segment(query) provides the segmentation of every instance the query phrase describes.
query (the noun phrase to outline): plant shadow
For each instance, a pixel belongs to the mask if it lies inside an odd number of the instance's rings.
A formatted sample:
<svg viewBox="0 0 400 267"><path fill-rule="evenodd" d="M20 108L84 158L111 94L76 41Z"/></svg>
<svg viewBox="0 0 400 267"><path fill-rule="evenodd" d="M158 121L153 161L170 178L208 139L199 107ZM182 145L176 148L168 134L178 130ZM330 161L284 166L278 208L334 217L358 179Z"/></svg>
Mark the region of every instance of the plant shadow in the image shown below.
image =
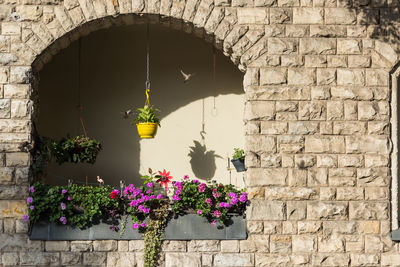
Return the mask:
<svg viewBox="0 0 400 267"><path fill-rule="evenodd" d="M214 150L207 151L206 144L202 145L199 141L193 140L194 146L190 146L190 151L188 155L191 159L190 160L191 168L196 177L197 178L205 180L210 180L214 177L216 170L216 163L215 158L223 158L216 154Z"/></svg>

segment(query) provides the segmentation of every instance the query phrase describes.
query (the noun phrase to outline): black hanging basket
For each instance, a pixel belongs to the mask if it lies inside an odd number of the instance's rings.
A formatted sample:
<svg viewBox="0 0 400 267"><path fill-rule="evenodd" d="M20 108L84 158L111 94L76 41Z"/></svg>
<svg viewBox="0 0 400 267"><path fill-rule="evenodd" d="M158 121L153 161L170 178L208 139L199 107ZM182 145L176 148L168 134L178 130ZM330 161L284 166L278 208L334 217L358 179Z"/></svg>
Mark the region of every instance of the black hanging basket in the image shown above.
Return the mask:
<svg viewBox="0 0 400 267"><path fill-rule="evenodd" d="M241 172L246 171L244 160L245 159L232 159L231 161L233 164L237 172Z"/></svg>

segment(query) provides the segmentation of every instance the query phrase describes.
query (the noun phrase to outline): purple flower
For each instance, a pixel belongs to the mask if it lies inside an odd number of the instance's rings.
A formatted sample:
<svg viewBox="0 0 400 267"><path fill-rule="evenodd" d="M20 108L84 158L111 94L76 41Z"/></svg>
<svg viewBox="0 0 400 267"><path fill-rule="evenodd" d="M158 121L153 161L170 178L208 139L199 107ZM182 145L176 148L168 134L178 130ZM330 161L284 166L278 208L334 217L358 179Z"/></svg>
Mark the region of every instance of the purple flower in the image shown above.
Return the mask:
<svg viewBox="0 0 400 267"><path fill-rule="evenodd" d="M238 199L236 198L232 198L232 199L230 203L230 204L235 205L238 203Z"/></svg>
<svg viewBox="0 0 400 267"><path fill-rule="evenodd" d="M195 183L199 183L200 182L196 179L191 182Z"/></svg>
<svg viewBox="0 0 400 267"><path fill-rule="evenodd" d="M217 223L216 220L213 220L211 224L211 225L215 227Z"/></svg>
<svg viewBox="0 0 400 267"><path fill-rule="evenodd" d="M68 222L67 221L66 217L62 216L62 218L61 216L59 220L63 223L61 224L65 224L64 225Z"/></svg>
<svg viewBox="0 0 400 267"><path fill-rule="evenodd" d="M232 198L237 197L237 194L232 192L230 192L229 191L228 196Z"/></svg>
<svg viewBox="0 0 400 267"><path fill-rule="evenodd" d="M213 192L214 199L215 198L217 198L221 196L221 194L217 191Z"/></svg>
<svg viewBox="0 0 400 267"><path fill-rule="evenodd" d="M159 196L158 194L156 198L159 199L163 198L164 196L161 194L159 194Z"/></svg>
<svg viewBox="0 0 400 267"><path fill-rule="evenodd" d="M231 206L229 203L225 203L224 206L224 208L230 208Z"/></svg>
<svg viewBox="0 0 400 267"><path fill-rule="evenodd" d="M133 224L132 227L134 229L135 229L139 228L140 224L139 226L139 222L138 224L137 222Z"/></svg>
<svg viewBox="0 0 400 267"><path fill-rule="evenodd" d="M34 191L34 186L30 186L29 190L32 194Z"/></svg>
<svg viewBox="0 0 400 267"><path fill-rule="evenodd" d="M29 214L28 216L27 214L23 216L23 219L26 223L29 219Z"/></svg>
<svg viewBox="0 0 400 267"><path fill-rule="evenodd" d="M72 198L70 197L72 196L68 196L67 199L69 201L71 201Z"/></svg>
<svg viewBox="0 0 400 267"><path fill-rule="evenodd" d="M212 203L212 199L208 198L204 201L208 204L211 205Z"/></svg>
<svg viewBox="0 0 400 267"><path fill-rule="evenodd" d="M32 210L34 210L34 205L31 205L30 208Z"/></svg>
<svg viewBox="0 0 400 267"><path fill-rule="evenodd" d="M150 182L148 184L147 182L147 187L152 188L153 188L153 184L154 183Z"/></svg>
<svg viewBox="0 0 400 267"><path fill-rule="evenodd" d="M62 189L62 194L66 194L68 191L64 189Z"/></svg>
<svg viewBox="0 0 400 267"><path fill-rule="evenodd" d="M246 194L245 192L241 194L239 198L239 201L243 203L247 201L247 192Z"/></svg>
<svg viewBox="0 0 400 267"><path fill-rule="evenodd" d="M150 208L143 208L143 210L142 211L147 214L150 212Z"/></svg>
<svg viewBox="0 0 400 267"><path fill-rule="evenodd" d="M173 195L172 199L176 201L178 201L182 199L178 196L180 195L175 195L177 194Z"/></svg>
<svg viewBox="0 0 400 267"><path fill-rule="evenodd" d="M66 209L66 204L65 203L61 203L61 209L64 210Z"/></svg>
<svg viewBox="0 0 400 267"><path fill-rule="evenodd" d="M202 214L202 210L197 210L197 214L200 215Z"/></svg>
<svg viewBox="0 0 400 267"><path fill-rule="evenodd" d="M202 183L198 185L198 191L200 192L204 192L207 187L208 186L204 183Z"/></svg>
<svg viewBox="0 0 400 267"><path fill-rule="evenodd" d="M216 210L217 211L213 211L215 212L213 213L216 218L219 218L221 215L220 211Z"/></svg>
<svg viewBox="0 0 400 267"><path fill-rule="evenodd" d="M144 228L145 226L146 228L146 223L144 221L140 226Z"/></svg>
<svg viewBox="0 0 400 267"><path fill-rule="evenodd" d="M221 202L219 205L219 207L224 207L225 206L225 202Z"/></svg>
<svg viewBox="0 0 400 267"><path fill-rule="evenodd" d="M27 204L29 204L33 202L33 198L32 197L28 197L27 200Z"/></svg>
<svg viewBox="0 0 400 267"><path fill-rule="evenodd" d="M189 179L189 175L184 175L183 179L185 180Z"/></svg>

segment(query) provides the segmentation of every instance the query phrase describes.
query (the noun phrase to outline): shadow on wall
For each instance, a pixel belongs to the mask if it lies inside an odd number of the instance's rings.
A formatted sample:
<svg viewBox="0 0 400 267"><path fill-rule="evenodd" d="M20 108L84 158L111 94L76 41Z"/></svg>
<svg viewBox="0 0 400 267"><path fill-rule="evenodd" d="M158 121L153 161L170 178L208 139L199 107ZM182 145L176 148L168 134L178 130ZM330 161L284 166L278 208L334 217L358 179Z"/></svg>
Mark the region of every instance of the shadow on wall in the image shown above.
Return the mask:
<svg viewBox="0 0 400 267"><path fill-rule="evenodd" d="M206 180L210 180L214 177L216 169L216 158L223 158L220 156L215 154L214 150L207 150L206 145L202 145L199 141L193 140L194 146L190 146L190 152L188 155L190 158L190 162L192 170L196 177L202 179Z"/></svg>
<svg viewBox="0 0 400 267"><path fill-rule="evenodd" d="M65 164L60 166L53 164L49 165L47 182L65 184L68 177L78 181L85 181L85 176L89 176L89 182L95 182L95 177L100 174L107 184L119 184L119 180L123 179L129 183L139 183L140 169L141 142L131 121L123 118L120 112L143 106L145 98L144 94L146 71L145 58L145 25L135 25L107 29L95 32L82 39L81 64L81 90L78 92L78 42L73 43L53 58L40 72L39 93L39 115L37 123L39 134L58 139L69 134L74 135L82 133L76 106L80 100L84 108L83 115L88 135L102 142L103 149L94 165ZM217 51L217 84L213 87L212 56L212 46L193 36L158 26L151 25L150 77L151 81L151 102L161 110L161 127L160 136L165 128L162 119L193 102L209 97L218 99L224 95L237 95L243 105L242 73L227 58ZM205 179L212 178L216 168L215 160L218 156L212 150L208 150L195 140L195 145L192 149L190 162L195 174ZM224 121L227 132L239 132L231 147L243 142L243 129L229 129L234 121ZM202 122L190 108L186 118L194 125L199 125L198 129L194 129L198 135ZM179 69L196 74L188 83L184 84ZM151 153L160 153L163 149L162 143ZM183 153L186 158L191 144L187 144ZM182 129L183 133L191 131L190 126ZM241 115L243 111L242 106L237 106ZM172 142L179 143L179 135ZM231 109L232 103L226 103ZM141 166L146 169L153 166Z"/></svg>

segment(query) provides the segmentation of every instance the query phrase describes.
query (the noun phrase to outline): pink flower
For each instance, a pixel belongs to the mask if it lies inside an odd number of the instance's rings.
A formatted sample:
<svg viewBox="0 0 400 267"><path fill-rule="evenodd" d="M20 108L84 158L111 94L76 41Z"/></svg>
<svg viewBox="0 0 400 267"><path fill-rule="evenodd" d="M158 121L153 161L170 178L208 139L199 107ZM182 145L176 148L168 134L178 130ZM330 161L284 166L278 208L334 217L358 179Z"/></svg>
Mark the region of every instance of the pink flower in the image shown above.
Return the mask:
<svg viewBox="0 0 400 267"><path fill-rule="evenodd" d="M67 221L66 217L62 216L62 218L61 216L59 220L63 223L61 224L65 224L64 225L68 222Z"/></svg>
<svg viewBox="0 0 400 267"><path fill-rule="evenodd" d="M185 180L189 179L189 176L188 175L184 175L183 179Z"/></svg>
<svg viewBox="0 0 400 267"><path fill-rule="evenodd" d="M29 215L24 215L23 218L23 219L26 223L29 219Z"/></svg>
<svg viewBox="0 0 400 267"><path fill-rule="evenodd" d="M197 210L197 214L200 215L202 214L202 210Z"/></svg>
<svg viewBox="0 0 400 267"><path fill-rule="evenodd" d="M140 226L144 228L145 226L146 228L146 223L144 221Z"/></svg>
<svg viewBox="0 0 400 267"><path fill-rule="evenodd" d="M132 227L134 229L135 229L139 228L140 224L139 226L139 222L138 224L137 222L133 224Z"/></svg>
<svg viewBox="0 0 400 267"><path fill-rule="evenodd" d="M216 218L219 218L221 215L220 211L216 210L217 211L213 211L215 212L213 213Z"/></svg>
<svg viewBox="0 0 400 267"><path fill-rule="evenodd" d="M198 191L200 192L204 192L207 187L208 186L204 183L202 183L198 185Z"/></svg>
<svg viewBox="0 0 400 267"><path fill-rule="evenodd" d="M32 197L28 197L27 200L27 204L29 204L33 202L33 198Z"/></svg>
<svg viewBox="0 0 400 267"><path fill-rule="evenodd" d="M163 198L164 196L161 194L159 194L159 196L158 194L156 198L159 199Z"/></svg>
<svg viewBox="0 0 400 267"><path fill-rule="evenodd" d="M146 186L150 188L154 187L153 186L153 184L154 183L150 182L149 183L148 182Z"/></svg>
<svg viewBox="0 0 400 267"><path fill-rule="evenodd" d="M208 198L204 201L208 204L211 205L212 203L212 199Z"/></svg>
<svg viewBox="0 0 400 267"><path fill-rule="evenodd" d="M34 186L30 186L29 190L32 194L34 191Z"/></svg>
<svg viewBox="0 0 400 267"><path fill-rule="evenodd" d="M211 224L211 225L215 227L217 223L216 220L213 220Z"/></svg>
<svg viewBox="0 0 400 267"><path fill-rule="evenodd" d="M72 198L70 197L72 196L68 196L67 199L69 201L71 201Z"/></svg>
<svg viewBox="0 0 400 267"><path fill-rule="evenodd" d="M63 194L66 194L68 191L64 189L63 188L61 193Z"/></svg>
<svg viewBox="0 0 400 267"><path fill-rule="evenodd" d="M66 204L65 203L61 203L61 210L65 210L66 208Z"/></svg>

